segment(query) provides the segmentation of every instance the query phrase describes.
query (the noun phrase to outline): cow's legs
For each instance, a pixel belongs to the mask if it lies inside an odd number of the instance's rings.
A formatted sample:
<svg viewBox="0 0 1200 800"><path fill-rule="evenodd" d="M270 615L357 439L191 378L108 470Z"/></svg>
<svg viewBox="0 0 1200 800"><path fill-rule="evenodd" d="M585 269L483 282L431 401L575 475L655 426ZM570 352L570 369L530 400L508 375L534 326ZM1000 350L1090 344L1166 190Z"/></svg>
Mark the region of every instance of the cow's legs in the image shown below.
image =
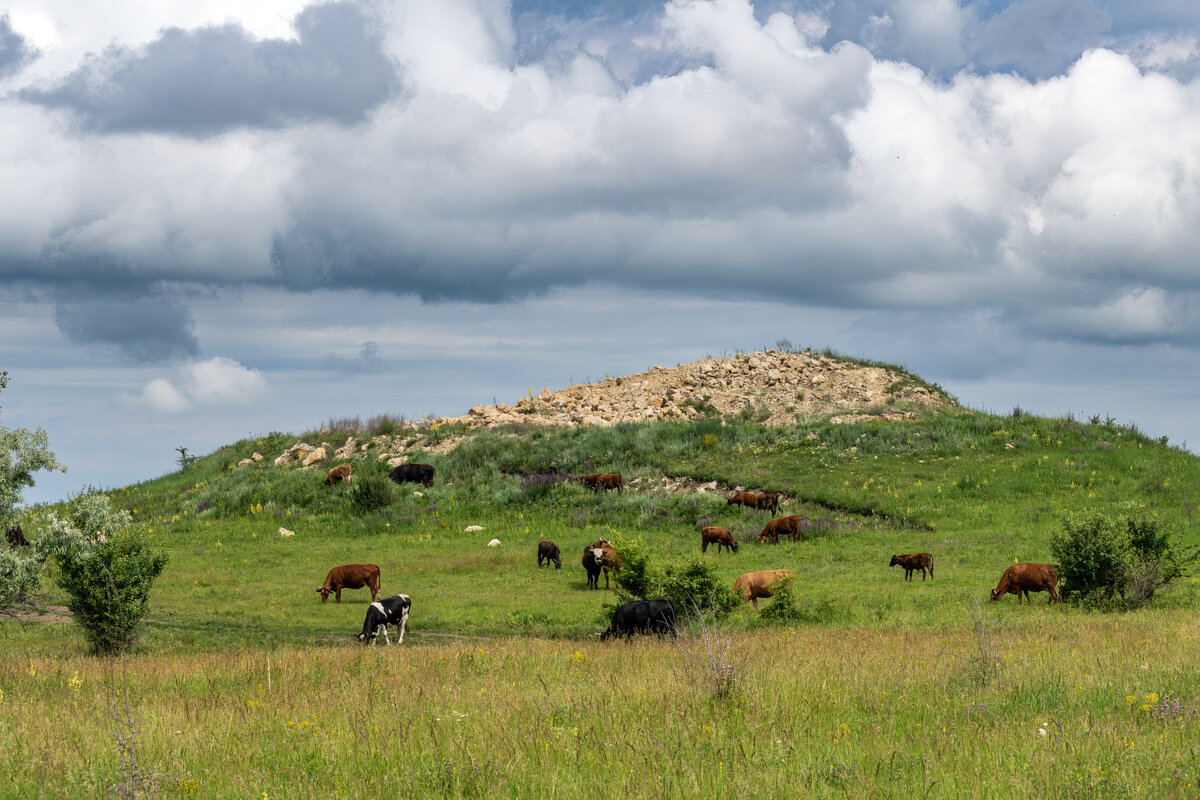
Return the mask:
<svg viewBox="0 0 1200 800"><path fill-rule="evenodd" d="M397 645L402 644L407 627L407 623L409 612L409 608L406 607L402 610L399 625L399 633Z"/></svg>

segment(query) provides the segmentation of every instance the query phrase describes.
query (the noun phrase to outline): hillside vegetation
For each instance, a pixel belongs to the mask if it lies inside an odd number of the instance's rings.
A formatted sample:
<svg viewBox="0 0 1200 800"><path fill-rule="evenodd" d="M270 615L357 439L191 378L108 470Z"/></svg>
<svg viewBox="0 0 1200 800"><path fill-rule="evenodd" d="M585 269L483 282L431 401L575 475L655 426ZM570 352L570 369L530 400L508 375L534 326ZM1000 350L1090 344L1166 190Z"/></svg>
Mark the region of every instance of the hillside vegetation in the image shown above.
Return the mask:
<svg viewBox="0 0 1200 800"><path fill-rule="evenodd" d="M432 425L402 431L394 423L260 436L233 443L170 475L109 493L172 559L154 589L141 643L123 667L139 721L142 764L166 796L479 796L532 797L795 796L798 787L817 796L1062 797L1200 796L1194 741L1200 729L1200 584L1186 576L1139 613L1102 613L1065 606L986 601L1007 564L1052 560L1048 544L1067 515L1091 509L1116 519L1154 517L1184 544L1196 544L1200 475L1196 457L1109 421L984 414L955 407L896 402L856 420L832 422L828 414L767 426L750 414L701 409L695 418L573 427ZM121 782L102 689L114 685L102 662L84 657L84 637L53 611L62 601L49 581L37 615L0 638L0 770L23 776L8 796L99 796ZM678 642L597 643L617 592L586 590L581 548L599 538L633 541L663 564L709 563L729 585L742 572L785 567L794 571L798 619L776 623L748 606L688 628ZM330 566L353 562L379 563L384 593L412 595L411 632L402 649L365 651L353 642L370 598L366 590L345 590L340 606L315 594ZM326 467L275 466L272 459L300 440L342 446L354 438L354 485L322 486ZM735 488L784 492L780 514L801 514L806 522L802 541L756 542L771 514L725 504ZM384 478L398 446L406 460L435 466L434 486L393 485ZM727 526L742 542L739 554L699 553L702 524ZM892 553L933 552L936 578L905 583ZM594 494L563 476L621 471L627 490ZM553 538L564 553L562 570L536 567L536 544ZM373 509L371 486L384 488L386 505ZM38 508L24 522L36 532Z"/></svg>

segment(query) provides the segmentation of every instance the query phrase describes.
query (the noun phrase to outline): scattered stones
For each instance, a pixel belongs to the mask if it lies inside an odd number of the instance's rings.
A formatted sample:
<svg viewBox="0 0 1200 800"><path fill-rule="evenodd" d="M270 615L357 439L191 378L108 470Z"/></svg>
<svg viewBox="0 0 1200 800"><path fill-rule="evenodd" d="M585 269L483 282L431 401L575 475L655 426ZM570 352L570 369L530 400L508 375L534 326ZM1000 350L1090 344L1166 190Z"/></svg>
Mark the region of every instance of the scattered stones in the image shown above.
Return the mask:
<svg viewBox="0 0 1200 800"><path fill-rule="evenodd" d="M279 536L284 537L290 537L295 535L295 532L287 529L283 527L279 527L278 532Z"/></svg>

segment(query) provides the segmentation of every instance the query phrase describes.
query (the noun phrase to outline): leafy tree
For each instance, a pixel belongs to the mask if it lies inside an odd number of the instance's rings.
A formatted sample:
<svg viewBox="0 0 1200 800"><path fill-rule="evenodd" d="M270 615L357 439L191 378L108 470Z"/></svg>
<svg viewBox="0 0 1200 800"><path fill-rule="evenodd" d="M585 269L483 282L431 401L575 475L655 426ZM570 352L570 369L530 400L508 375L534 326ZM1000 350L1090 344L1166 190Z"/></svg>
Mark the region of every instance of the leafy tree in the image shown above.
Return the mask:
<svg viewBox="0 0 1200 800"><path fill-rule="evenodd" d="M48 448L48 438L45 430L9 429L0 426L0 526L7 528L14 521L14 510L21 501L24 488L35 485L33 474L42 470L66 471ZM4 612L36 590L45 558L45 551L34 546L28 553L19 553L6 549L0 552L0 613ZM8 372L0 372L0 391L7 387Z"/></svg>
<svg viewBox="0 0 1200 800"><path fill-rule="evenodd" d="M146 611L150 589L169 561L166 553L152 549L144 532L139 529L125 528L105 537L91 548L81 547L69 550L58 557L59 568L56 580L69 595L68 605L77 623L81 625L92 650L99 655L116 655L135 641L138 626Z"/></svg>

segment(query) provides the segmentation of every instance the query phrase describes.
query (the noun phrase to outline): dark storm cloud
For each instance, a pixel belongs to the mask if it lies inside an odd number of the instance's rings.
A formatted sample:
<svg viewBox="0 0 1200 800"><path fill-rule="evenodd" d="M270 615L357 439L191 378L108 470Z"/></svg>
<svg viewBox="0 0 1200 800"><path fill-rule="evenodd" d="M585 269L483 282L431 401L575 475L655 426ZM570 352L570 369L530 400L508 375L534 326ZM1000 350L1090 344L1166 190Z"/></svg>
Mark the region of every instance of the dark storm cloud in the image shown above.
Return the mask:
<svg viewBox="0 0 1200 800"><path fill-rule="evenodd" d="M37 53L28 43L25 38L13 30L9 16L5 14L0 14L0 79L7 77L17 72L36 57Z"/></svg>
<svg viewBox="0 0 1200 800"><path fill-rule="evenodd" d="M179 298L169 296L130 298L115 297L65 300L56 305L55 324L71 341L86 346L113 350L126 359L140 363L155 363L199 354L199 344L193 332L194 323L191 312Z"/></svg>
<svg viewBox="0 0 1200 800"><path fill-rule="evenodd" d="M157 39L138 51L115 45L88 60L55 87L24 90L20 97L29 102L74 112L87 129L100 132L159 131L201 137L240 127L279 128L291 123L326 119L347 125L359 122L398 85L395 67L381 49L381 41L364 12L355 4L345 2L311 6L296 16L297 41L255 39L237 23L190 30L166 28Z"/></svg>

